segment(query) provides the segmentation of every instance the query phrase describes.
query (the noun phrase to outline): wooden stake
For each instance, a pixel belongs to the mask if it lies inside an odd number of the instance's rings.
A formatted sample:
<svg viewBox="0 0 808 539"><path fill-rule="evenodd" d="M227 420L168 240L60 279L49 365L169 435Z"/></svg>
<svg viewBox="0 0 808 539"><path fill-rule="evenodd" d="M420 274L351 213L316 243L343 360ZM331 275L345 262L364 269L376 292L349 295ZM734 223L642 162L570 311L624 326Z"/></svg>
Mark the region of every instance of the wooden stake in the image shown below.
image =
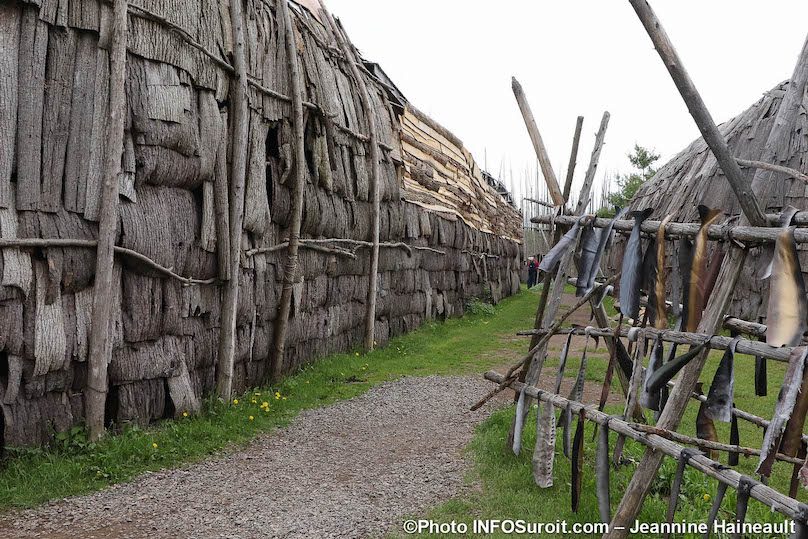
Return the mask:
<svg viewBox="0 0 808 539"><path fill-rule="evenodd" d="M542 172L554 203L557 206L563 206L566 200L560 188L556 177L551 165L547 151L533 115L521 85L514 76L512 78L512 89L523 117L541 167Z"/></svg>
<svg viewBox="0 0 808 539"><path fill-rule="evenodd" d="M85 392L86 411L85 416L91 440L95 441L101 438L104 432L104 419L108 382L107 367L111 356L110 312L114 295L113 286L114 248L118 216L118 175L121 169L121 158L123 151L125 108L126 104L125 85L127 35L127 0L114 0L112 38L109 54L110 62L109 111L106 138L108 144L105 159L104 179L102 187L92 314L92 330L89 341L88 371Z"/></svg>
<svg viewBox="0 0 808 539"><path fill-rule="evenodd" d="M786 147L782 142L790 138L801 106L808 79L808 38L804 46L790 83L774 121L762 158L765 162L776 162L778 148ZM648 489L659 468L662 456L656 452L648 450L638 466L616 511L611 529L604 537L615 538L626 537L628 528L637 516ZM746 250L734 247L725 258L717 281L722 285L714 290L698 329L700 333L715 334L719 332L723 322L725 312L729 305L746 257ZM672 431L676 430L684 413L687 403L698 379L707 357L706 353L691 361L683 370L675 387L657 424L661 427ZM774 182L767 181L768 175L759 169L752 182L751 191L762 200L767 200L774 187ZM661 27L645 2L629 0L638 12L651 15L654 26L645 25L649 33L661 31ZM756 218L751 224L765 225L765 219Z"/></svg>
<svg viewBox="0 0 808 539"><path fill-rule="evenodd" d="M240 261L245 181L247 158L249 119L244 23L241 0L231 0L230 5L231 24L233 33L233 53L235 73L230 85L230 98L233 110L230 116L233 123L232 131L229 205L229 279L224 288L223 294L217 368L217 393L220 399L229 402L231 397L236 333L236 313L239 289Z"/></svg>
<svg viewBox="0 0 808 539"><path fill-rule="evenodd" d="M766 222L763 212L749 183L731 153L723 136L720 132L700 95L659 20L646 0L629 0L647 32L687 106L705 141L711 149L734 192L745 215L750 223L757 226L765 226Z"/></svg>
<svg viewBox="0 0 808 539"><path fill-rule="evenodd" d="M370 96L365 80L361 72L356 55L332 17L321 2L321 12L331 28L340 49L347 60L358 89L367 124L371 163L370 174L372 197L372 220L371 225L372 239L371 256L369 274L369 284L366 303L366 317L364 341L364 350L369 351L373 350L375 343L375 322L377 295L380 221L380 159L377 133Z"/></svg>
<svg viewBox="0 0 808 539"><path fill-rule="evenodd" d="M571 189L572 182L577 162L577 158L584 117L579 115L576 122L576 125L571 152L570 159L568 165L566 178L564 186L563 195L564 200L568 201Z"/></svg>
<svg viewBox="0 0 808 539"><path fill-rule="evenodd" d="M305 185L305 131L302 92L295 34L287 0L277 0L278 14L284 25L287 61L292 98L294 139L293 137L295 175L292 194L292 202L286 263L284 269L283 284L274 336L274 350L271 367L271 380L276 383L280 378L283 371L285 351L285 342L296 275L298 270L300 237L302 221L304 189Z"/></svg>

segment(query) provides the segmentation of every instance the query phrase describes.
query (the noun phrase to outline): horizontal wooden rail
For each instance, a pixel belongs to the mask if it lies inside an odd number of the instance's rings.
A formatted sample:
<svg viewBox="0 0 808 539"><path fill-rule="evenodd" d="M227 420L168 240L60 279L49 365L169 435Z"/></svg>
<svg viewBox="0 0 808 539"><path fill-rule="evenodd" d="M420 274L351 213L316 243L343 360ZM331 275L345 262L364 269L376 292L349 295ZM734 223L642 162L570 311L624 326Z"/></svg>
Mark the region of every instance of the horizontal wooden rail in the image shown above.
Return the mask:
<svg viewBox="0 0 808 539"><path fill-rule="evenodd" d="M679 461L684 446L655 434L638 432L627 422L618 417L598 411L596 405L586 405L517 381L513 381L508 384L516 393L523 390L529 396L563 410L569 409L574 414L584 409L586 419L601 425L607 425L610 429ZM773 510L793 519L803 521L808 517L808 506L772 488L749 476L742 474L704 455L698 454L687 459L688 465L730 487L737 489L742 478L751 485L750 496ZM485 374L485 379L500 384L507 380L504 376L494 371L490 371Z"/></svg>
<svg viewBox="0 0 808 539"><path fill-rule="evenodd" d="M777 227L764 227L721 225L710 225L708 229L708 237L712 240L737 241L749 244L774 243L782 229ZM668 238L695 237L700 227L699 223L678 223L670 222L665 227L665 236ZM539 224L548 224L552 222L558 225L572 226L578 218L574 216L539 215L531 218L531 222ZM617 220L614 224L614 230L622 234L629 235L634 225L634 220ZM645 220L641 225L642 232L649 234L656 234L660 225L660 221L652 220ZM808 243L808 228L798 228L795 232L795 242L800 243ZM808 212L798 212L792 222L797 225L808 225ZM612 220L607 218L592 218L592 224L598 228L606 228ZM770 221L778 216L769 214L767 217Z"/></svg>

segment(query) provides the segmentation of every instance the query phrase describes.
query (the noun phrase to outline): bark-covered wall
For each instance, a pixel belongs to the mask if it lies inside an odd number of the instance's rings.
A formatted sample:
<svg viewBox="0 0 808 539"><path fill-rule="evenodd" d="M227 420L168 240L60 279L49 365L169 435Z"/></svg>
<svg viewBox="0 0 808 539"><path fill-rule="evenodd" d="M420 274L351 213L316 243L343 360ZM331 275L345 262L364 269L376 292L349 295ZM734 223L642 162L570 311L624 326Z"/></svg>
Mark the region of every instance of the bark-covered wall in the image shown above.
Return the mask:
<svg viewBox="0 0 808 539"><path fill-rule="evenodd" d="M120 186L120 219L116 244L143 254L184 277L216 282L188 287L128 255L116 255L107 422L147 422L182 412L214 389L222 278L227 278L227 214L229 145L228 96L232 44L228 2L212 0L139 0L130 6L126 82L127 114ZM0 2L0 237L94 239L96 235L107 115L109 4L94 0L40 0ZM94 248L2 248L0 299L0 394L4 439L10 445L36 444L82 420L95 263ZM369 77L374 118L382 142L381 239L433 247L446 253L382 249L376 330L378 343L419 326L425 319L462 314L466 299L490 293L495 300L518 289L519 247L517 242L472 228L456 215L432 212L403 200L400 121L381 86ZM246 0L251 118L239 296L234 391L261 383L268 365L285 257L283 250L248 257L247 250L281 244L289 217L292 159L288 80L283 38L273 1ZM363 114L354 82L325 29L308 11L292 4L306 102L306 183L303 234L307 238L370 238L369 171ZM316 357L361 344L369 266L368 249L360 249L355 260L303 249L294 297L284 368L287 372Z"/></svg>

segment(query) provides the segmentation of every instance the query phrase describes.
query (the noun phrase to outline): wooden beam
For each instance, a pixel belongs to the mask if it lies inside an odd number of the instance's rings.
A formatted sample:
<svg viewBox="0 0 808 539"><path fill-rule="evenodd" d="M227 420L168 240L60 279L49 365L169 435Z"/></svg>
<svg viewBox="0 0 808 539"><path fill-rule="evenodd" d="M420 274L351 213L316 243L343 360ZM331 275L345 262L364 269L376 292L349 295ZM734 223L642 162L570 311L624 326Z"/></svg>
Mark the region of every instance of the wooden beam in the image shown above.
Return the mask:
<svg viewBox="0 0 808 539"><path fill-rule="evenodd" d="M569 199L573 178L577 162L577 158L584 117L579 115L577 118L572 147L563 192L563 197L566 202Z"/></svg>
<svg viewBox="0 0 808 539"><path fill-rule="evenodd" d="M600 156L605 140L605 136L608 126L611 114L607 111L604 112L596 138L589 164L584 180L584 184L576 206L574 214L578 216L582 215L589 202L591 194L591 190L596 174Z"/></svg>
<svg viewBox="0 0 808 539"><path fill-rule="evenodd" d="M295 175L292 186L292 203L290 211L290 220L287 253L283 274L283 283L275 329L273 353L270 374L273 382L277 382L282 376L285 353L285 342L291 309L294 286L298 271L300 238L304 200L306 162L305 157L305 130L303 104L303 92L300 82L300 70L298 62L298 51L294 28L287 0L278 0L276 4L278 8L278 13L284 28L288 71L290 79L290 90L292 99L293 119L293 143Z"/></svg>
<svg viewBox="0 0 808 539"><path fill-rule="evenodd" d="M526 97L521 85L514 76L512 79L512 89L524 120L535 151L540 164L541 170L553 201L556 206L563 206L566 200L559 186L555 173L552 168L547 151Z"/></svg>
<svg viewBox="0 0 808 539"><path fill-rule="evenodd" d="M112 38L109 53L110 70L109 101L109 116L106 135L107 142L99 219L95 280L93 288L92 331L90 335L87 380L85 391L85 419L89 430L90 440L95 441L101 438L104 433L104 421L108 382L107 366L111 358L110 313L113 297L114 248L118 217L118 176L121 170L126 106L125 85L127 34L127 0L115 0L113 7Z"/></svg>
<svg viewBox="0 0 808 539"><path fill-rule="evenodd" d="M222 297L221 318L216 376L217 380L217 393L220 399L229 402L231 394L236 338L236 314L239 290L240 262L245 182L247 159L249 117L244 22L241 0L232 0L230 4L230 13L233 36L233 54L235 74L230 81L230 100L233 111L229 116L232 121L230 166L229 219L229 279L225 285Z"/></svg>
<svg viewBox="0 0 808 539"><path fill-rule="evenodd" d="M739 224L735 226L719 225L710 225L707 230L709 240L732 241L739 241L748 245L752 245L775 242L782 229L777 227L758 227ZM698 232L700 225L696 223L678 223L672 222L665 225L665 238L672 239L684 237L694 238ZM552 222L557 225L570 226L577 220L577 216L558 216L540 215L532 218L531 222L538 224L546 224ZM614 224L614 231L626 235L630 234L634 224L634 220L616 220ZM660 225L660 221L652 220L645 220L641 226L642 233L655 234ZM799 244L808 243L808 228L796 228L795 233L795 241ZM607 218L595 218L591 223L598 228L604 228L612 221Z"/></svg>
<svg viewBox="0 0 808 539"><path fill-rule="evenodd" d="M808 78L808 38L806 40L795 70L776 116L764 149L762 159L767 162L776 162L778 148L787 147L783 142L790 139L801 108ZM644 499L661 463L662 455L648 450L636 469L614 516L612 529L603 537L614 538L626 537L628 527L636 519ZM720 286L713 291L698 329L699 333L717 334L720 329L746 258L746 250L733 247L724 259L718 279ZM676 430L684 413L688 400L699 378L707 356L706 352L690 362L683 370L675 387L657 424L668 430ZM767 200L775 187L774 182L768 181L768 174L758 170L752 182L751 192L763 200ZM629 0L643 10L651 11L647 4L644 9L637 0ZM748 222L761 225L765 223L765 219ZM747 224L747 220L742 218L740 224Z"/></svg>
<svg viewBox="0 0 808 539"><path fill-rule="evenodd" d="M646 0L629 0L647 32L687 106L704 139L712 151L732 188L746 217L752 225L765 226L765 219L760 205L749 183L731 153L723 136L720 132L661 23Z"/></svg>

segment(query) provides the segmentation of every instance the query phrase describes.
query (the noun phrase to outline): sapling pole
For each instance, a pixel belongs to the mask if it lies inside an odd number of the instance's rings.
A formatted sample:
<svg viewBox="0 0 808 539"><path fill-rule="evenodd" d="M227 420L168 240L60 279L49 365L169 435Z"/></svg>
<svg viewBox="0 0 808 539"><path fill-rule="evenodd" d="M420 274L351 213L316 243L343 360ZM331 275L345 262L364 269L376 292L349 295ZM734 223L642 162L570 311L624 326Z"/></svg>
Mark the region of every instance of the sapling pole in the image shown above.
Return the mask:
<svg viewBox="0 0 808 539"><path fill-rule="evenodd" d="M283 283L275 329L273 352L271 366L271 378L274 383L279 380L283 372L286 338L295 280L299 263L300 234L302 222L306 162L305 157L305 131L302 92L297 48L292 19L288 6L288 0L277 0L278 15L282 22L285 34L286 52L293 112L293 145L295 174L292 186L292 199L288 243L283 275Z"/></svg>
<svg viewBox="0 0 808 539"><path fill-rule="evenodd" d="M241 0L231 0L230 5L230 13L233 36L233 54L235 73L230 82L230 99L232 106L232 133L230 164L229 221L229 278L225 285L222 296L221 321L216 376L218 398L228 402L231 396L236 336L236 317L239 289L241 242L244 202L244 192L247 158L249 119L244 23Z"/></svg>
<svg viewBox="0 0 808 539"><path fill-rule="evenodd" d="M570 193L576 165L580 139L584 118L583 116L578 116L577 118L572 147L564 186L563 195L564 200L568 201Z"/></svg>
<svg viewBox="0 0 808 539"><path fill-rule="evenodd" d="M115 0L113 5L112 36L109 54L109 115L106 136L107 143L99 218L98 239L96 250L96 270L93 290L92 329L89 339L88 371L85 392L85 418L91 440L95 441L103 437L106 400L108 389L108 377L107 366L111 355L110 314L113 296L114 248L118 217L118 175L121 170L121 160L123 149L125 110L126 103L125 88L127 33L127 0Z"/></svg>
<svg viewBox="0 0 808 539"><path fill-rule="evenodd" d="M377 133L369 91L356 57L352 48L330 14L321 2L321 12L331 28L339 47L346 59L356 83L367 124L371 166L370 171L371 193L371 250L369 274L369 283L366 304L366 315L364 341L364 350L369 351L373 350L375 343L375 325L378 279L379 244L380 230L380 158Z"/></svg>

